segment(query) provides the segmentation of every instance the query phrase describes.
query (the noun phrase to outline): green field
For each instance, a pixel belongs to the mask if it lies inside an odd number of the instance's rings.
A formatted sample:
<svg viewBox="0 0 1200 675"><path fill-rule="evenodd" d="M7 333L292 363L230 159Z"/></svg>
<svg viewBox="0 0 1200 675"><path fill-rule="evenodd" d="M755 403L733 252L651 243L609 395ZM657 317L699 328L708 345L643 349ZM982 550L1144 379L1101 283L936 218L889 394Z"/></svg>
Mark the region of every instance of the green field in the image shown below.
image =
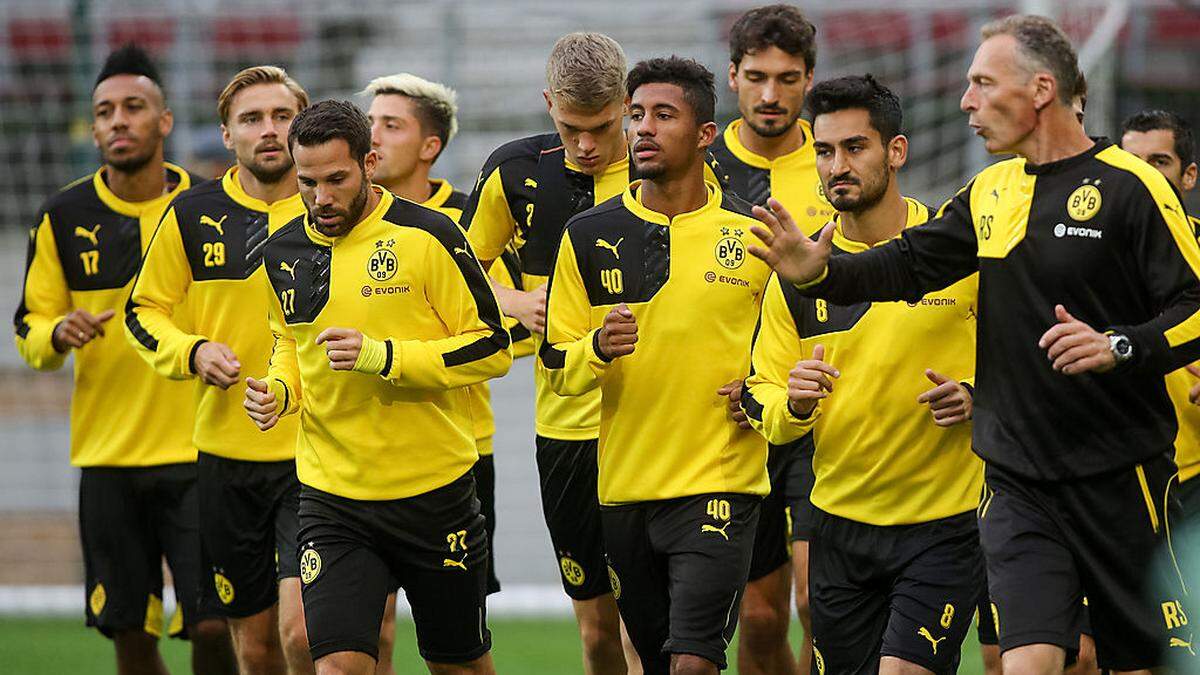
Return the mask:
<svg viewBox="0 0 1200 675"><path fill-rule="evenodd" d="M83 627L81 621L65 619L2 619L0 623L0 671L10 675L107 675L115 672L111 646L99 634ZM565 620L503 620L492 622L495 661L499 673L527 675L560 675L582 672L580 653L573 623ZM395 660L397 674L410 674L426 672L416 652L413 625L409 622L399 622ZM164 640L162 649L171 672L177 675L189 672L187 644L176 640ZM982 673L973 629L963 650L963 663L959 672L965 675ZM736 644L730 647L730 660L735 661ZM737 673L736 667L727 672Z"/></svg>

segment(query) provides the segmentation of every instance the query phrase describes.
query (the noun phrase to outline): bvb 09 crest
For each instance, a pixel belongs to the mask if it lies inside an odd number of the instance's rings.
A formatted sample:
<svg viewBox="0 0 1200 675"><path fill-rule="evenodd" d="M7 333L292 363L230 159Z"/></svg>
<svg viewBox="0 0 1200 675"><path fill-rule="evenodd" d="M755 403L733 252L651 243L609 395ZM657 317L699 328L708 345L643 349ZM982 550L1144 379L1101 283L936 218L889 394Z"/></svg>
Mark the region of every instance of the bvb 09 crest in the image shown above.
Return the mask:
<svg viewBox="0 0 1200 675"><path fill-rule="evenodd" d="M744 245L740 239L736 237L728 236L720 239L717 244L715 250L715 257L719 264L726 269L733 270L740 268L746 260L746 250Z"/></svg>
<svg viewBox="0 0 1200 675"><path fill-rule="evenodd" d="M396 274L398 267L398 262L394 253L390 250L386 248L378 248L373 252L368 261L367 268L368 275L374 280L378 282L384 282L389 280Z"/></svg>

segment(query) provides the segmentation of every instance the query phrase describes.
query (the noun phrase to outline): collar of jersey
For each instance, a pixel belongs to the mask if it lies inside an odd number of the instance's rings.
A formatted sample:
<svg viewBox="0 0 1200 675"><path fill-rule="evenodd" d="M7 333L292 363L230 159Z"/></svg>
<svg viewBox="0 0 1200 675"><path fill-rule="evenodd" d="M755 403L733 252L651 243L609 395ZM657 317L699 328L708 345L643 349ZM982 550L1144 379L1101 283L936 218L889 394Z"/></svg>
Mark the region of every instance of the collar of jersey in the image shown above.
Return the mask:
<svg viewBox="0 0 1200 675"><path fill-rule="evenodd" d="M102 167L93 174L93 183L95 191L102 202L110 209L125 216L138 217L144 212L166 202L170 202L176 195L190 187L190 177L182 168L164 161L164 167L166 171L177 175L179 180L175 188L167 193L153 199L139 202L129 202L122 199L110 190L103 178L103 174L106 169Z"/></svg>
<svg viewBox="0 0 1200 675"><path fill-rule="evenodd" d="M796 123L802 130L804 134L804 140L800 147L793 151L772 160L755 153L744 146L741 142L737 132L744 122L741 117L728 124L723 135L726 146L738 160L752 167L763 169L770 169L778 165L802 159L808 155L813 155L811 125L803 119L798 119Z"/></svg>
<svg viewBox="0 0 1200 675"><path fill-rule="evenodd" d="M619 171L628 173L630 160L628 154L621 159L607 166L601 173L594 176L595 180L603 176ZM567 159L564 151L564 166L569 170L576 173L585 173L582 169Z"/></svg>
<svg viewBox="0 0 1200 675"><path fill-rule="evenodd" d="M1079 154L1056 161L1038 165L1028 162L1024 162L1024 171L1030 175L1043 175L1055 173L1069 168L1092 159L1100 152L1113 145L1106 137L1093 137L1094 144L1091 148Z"/></svg>
<svg viewBox="0 0 1200 675"><path fill-rule="evenodd" d="M636 192L642 181L636 180L630 184L629 188L623 193L622 200L625 207L634 214L645 221L667 226L678 226L684 221L702 217L715 209L719 209L722 199L722 192L716 184L706 180L705 185L708 192L708 197L705 204L696 210L680 214L672 218L652 210L643 205L640 200L640 193Z"/></svg>
<svg viewBox="0 0 1200 675"><path fill-rule="evenodd" d="M346 234L339 237L328 237L317 230L312 224L306 211L304 222L305 231L311 240L323 246L330 246L343 245L347 242L354 241L365 232L371 229L374 224L380 221L390 208L394 199L392 193L378 185L372 184L371 188L380 193L380 201L372 212Z"/></svg>
<svg viewBox="0 0 1200 675"><path fill-rule="evenodd" d="M442 179L429 179L430 184L437 186L429 198L420 204L421 206L432 209L439 209L453 193L453 186L448 180Z"/></svg>
<svg viewBox="0 0 1200 675"><path fill-rule="evenodd" d="M847 238L842 229L839 213L835 213L833 220L835 227L832 244L837 248L848 253L858 253L868 250L874 246L884 245L888 240L877 242L872 245ZM928 220L928 216L922 217L922 212L926 210L919 201L910 197L904 197L907 207L907 212L905 229L924 223Z"/></svg>
<svg viewBox="0 0 1200 675"><path fill-rule="evenodd" d="M226 194L236 203L250 210L267 213L274 209L278 209L282 207L290 207L301 200L299 192L270 204L248 194L241 185L238 173L240 169L238 165L234 165L222 176L222 187Z"/></svg>

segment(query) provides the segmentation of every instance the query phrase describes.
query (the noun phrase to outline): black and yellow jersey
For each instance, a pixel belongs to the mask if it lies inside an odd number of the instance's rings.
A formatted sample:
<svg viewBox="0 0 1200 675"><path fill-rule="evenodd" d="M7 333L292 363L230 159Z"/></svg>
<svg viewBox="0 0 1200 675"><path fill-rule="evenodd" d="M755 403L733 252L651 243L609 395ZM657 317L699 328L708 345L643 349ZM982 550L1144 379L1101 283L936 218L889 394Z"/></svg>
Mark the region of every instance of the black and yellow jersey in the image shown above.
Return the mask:
<svg viewBox="0 0 1200 675"><path fill-rule="evenodd" d="M881 526L927 522L970 511L977 505L982 486L982 462L971 452L971 425L967 423L944 429L935 424L927 407L917 402L918 396L934 386L924 375L926 367L959 381L969 381L974 373L977 275L972 275L916 302L869 302L843 306L801 296L795 287L772 276L763 303L760 325L754 342L751 373L742 402L750 422L773 444L789 443L812 431L814 443L812 503L824 511L851 520ZM825 347L825 360L841 372L833 391L806 419L797 418L787 407L788 374L798 361L810 358L816 344ZM838 225L833 238L834 256L868 251L870 246L846 238ZM929 208L909 198L906 228L916 226L928 220Z"/></svg>
<svg viewBox="0 0 1200 675"><path fill-rule="evenodd" d="M243 190L236 165L220 178L202 183L177 197L165 213L146 254L127 306L125 333L134 347L158 373L172 379L194 378L194 354L205 340L227 344L240 361L243 374L260 374L266 369L273 342L267 315L271 298L262 266L262 253L267 237L306 212L299 193L269 204L251 196ZM196 422L193 435L194 446L208 454L244 461L281 461L295 457L296 418L284 419L264 435L247 417L243 408L244 386L236 385L225 390L196 380ZM190 330L183 329L171 318L186 298L192 317Z"/></svg>
<svg viewBox="0 0 1200 675"><path fill-rule="evenodd" d="M490 403L490 390L487 381L469 386L471 414L478 452L482 457L493 454L493 437L495 433L494 413ZM430 179L434 189L429 199L420 204L425 207L441 212L458 223L468 200L467 195L454 189L448 180L440 179ZM504 287L522 289L519 263L514 250L510 245L491 267L488 273L490 278ZM513 359L533 354L532 334L516 320L506 316L504 323L511 335Z"/></svg>
<svg viewBox="0 0 1200 675"><path fill-rule="evenodd" d="M1175 442L1176 459L1179 469L1179 480L1183 482L1191 479L1200 474L1200 407L1190 403L1188 398L1191 388L1200 382L1185 369L1180 369L1169 374L1166 379L1167 389L1176 413L1178 428ZM1200 240L1200 219L1188 216L1194 235Z"/></svg>
<svg viewBox="0 0 1200 675"><path fill-rule="evenodd" d="M285 414L301 413L296 456L298 478L306 485L351 499L374 500L397 499L424 493L454 481L478 461L466 387L505 374L511 362L509 339L493 292L461 229L448 218L376 187L382 198L374 210L347 234L333 239L320 234L304 217L295 219L269 238L262 257L272 291L271 328L276 340L266 377ZM318 334L330 327L353 328L384 344L387 356L377 375L331 370L324 345L315 344Z"/></svg>
<svg viewBox="0 0 1200 675"><path fill-rule="evenodd" d="M627 156L594 176L584 173L567 159L561 139L556 132L532 136L507 143L494 151L485 164L463 214L462 223L480 260L497 260L510 245L517 251L524 290L532 290L546 283L567 222L571 217L621 193L630 182L630 163ZM536 434L562 440L584 440L597 438L599 421L599 399L596 393L573 397L560 397L549 388L541 362L535 364L536 410ZM535 336L535 348L543 339Z"/></svg>
<svg viewBox="0 0 1200 675"><path fill-rule="evenodd" d="M804 138L800 148L772 160L757 154L745 147L738 138L738 130L745 123L742 118L730 123L714 143L710 150L716 161L725 188L752 204L764 206L768 197L774 196L788 210L804 233L810 235L818 231L833 218L835 211L826 198L817 170L811 125L803 119L797 121Z"/></svg>
<svg viewBox="0 0 1200 675"><path fill-rule="evenodd" d="M804 294L841 304L900 299L914 302L978 271L979 280L977 363L974 408L974 448L986 461L1035 479L1059 480L1121 469L1170 451L1178 427L1163 376L1200 356L1200 249L1176 193L1159 171L1107 141L1100 138L1089 151L1060 161L1035 166L1020 158L1000 162L981 171L924 226L906 230L898 240L857 255L832 258L822 278L804 288ZM1094 329L1127 334L1135 346L1132 359L1111 372L1067 376L1053 370L1038 340L1055 322L1055 306L1059 304Z"/></svg>
<svg viewBox="0 0 1200 675"><path fill-rule="evenodd" d="M726 406L715 390L749 371L749 349L769 268L745 253L754 221L746 203L706 182L710 197L702 208L670 219L640 204L637 181L623 194L571 220L562 241L549 291L546 342L538 352L551 385L559 394L574 395L600 389L599 496L602 504L638 502L717 492L765 494L770 490L766 469L767 445L758 433L740 429L727 419ZM609 362L598 354L596 344L604 316L618 303L627 303L637 320L639 341L634 353Z"/></svg>
<svg viewBox="0 0 1200 675"><path fill-rule="evenodd" d="M64 188L45 203L36 226L31 230L24 287L14 320L18 353L34 369L51 370L61 367L67 355L54 350L52 336L55 326L75 308L97 315L109 309L115 312L104 333L74 353L74 389L71 413L71 462L77 466L146 466L195 461L197 452L191 442L192 392L189 384L161 379L141 361L122 335L124 308L140 262L160 218L172 199L191 186L193 179L185 170L167 163L169 192L155 199L134 203L122 200L107 187L104 168Z"/></svg>

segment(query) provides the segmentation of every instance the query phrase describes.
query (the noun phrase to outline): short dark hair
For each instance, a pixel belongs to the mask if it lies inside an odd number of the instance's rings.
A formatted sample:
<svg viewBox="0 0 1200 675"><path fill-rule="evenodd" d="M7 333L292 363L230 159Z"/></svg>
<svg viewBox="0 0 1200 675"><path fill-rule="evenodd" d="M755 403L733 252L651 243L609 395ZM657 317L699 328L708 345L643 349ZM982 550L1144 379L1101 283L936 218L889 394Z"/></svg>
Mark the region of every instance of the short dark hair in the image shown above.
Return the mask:
<svg viewBox="0 0 1200 675"><path fill-rule="evenodd" d="M162 90L162 83L158 70L145 50L133 43L128 43L110 53L102 67L94 83L93 90L101 83L111 77L119 75L129 75L144 76L156 84Z"/></svg>
<svg viewBox="0 0 1200 675"><path fill-rule="evenodd" d="M1068 105L1076 94L1086 95L1080 90L1082 77L1076 52L1065 32L1052 20L1042 16L1013 14L990 22L982 27L981 35L984 40L1000 35L1010 35L1016 40L1023 67L1032 74L1040 69L1052 73L1057 83L1057 96L1061 103Z"/></svg>
<svg viewBox="0 0 1200 675"><path fill-rule="evenodd" d="M823 81L814 86L804 102L814 120L820 115L848 109L862 109L868 111L872 127L878 131L885 144L902 132L903 119L900 99L889 89L879 83L872 75L850 76Z"/></svg>
<svg viewBox="0 0 1200 675"><path fill-rule="evenodd" d="M294 151L295 145L310 146L320 145L336 139L342 139L348 144L352 157L362 165L365 156L371 151L371 133L370 124L365 114L351 102L343 100L326 100L311 105L300 112L292 121L288 135L289 151Z"/></svg>
<svg viewBox="0 0 1200 675"><path fill-rule="evenodd" d="M809 72L815 67L816 51L816 28L795 6L776 4L753 9L745 13L734 24L729 33L730 61L737 67L745 55L773 46L791 55L802 57Z"/></svg>
<svg viewBox="0 0 1200 675"><path fill-rule="evenodd" d="M645 84L658 83L674 84L683 90L683 97L692 108L698 123L702 124L714 121L716 100L714 74L705 67L694 60L673 55L669 57L655 58L639 62L629 72L626 79L626 93L631 97L637 88Z"/></svg>
<svg viewBox="0 0 1200 675"><path fill-rule="evenodd" d="M1193 132L1191 127L1186 120L1174 112L1157 110L1145 110L1134 114L1124 120L1121 125L1120 136L1123 137L1128 131L1143 132L1158 130L1168 130L1172 132L1174 139L1174 149L1181 162L1182 168L1185 168L1195 161L1195 149Z"/></svg>

